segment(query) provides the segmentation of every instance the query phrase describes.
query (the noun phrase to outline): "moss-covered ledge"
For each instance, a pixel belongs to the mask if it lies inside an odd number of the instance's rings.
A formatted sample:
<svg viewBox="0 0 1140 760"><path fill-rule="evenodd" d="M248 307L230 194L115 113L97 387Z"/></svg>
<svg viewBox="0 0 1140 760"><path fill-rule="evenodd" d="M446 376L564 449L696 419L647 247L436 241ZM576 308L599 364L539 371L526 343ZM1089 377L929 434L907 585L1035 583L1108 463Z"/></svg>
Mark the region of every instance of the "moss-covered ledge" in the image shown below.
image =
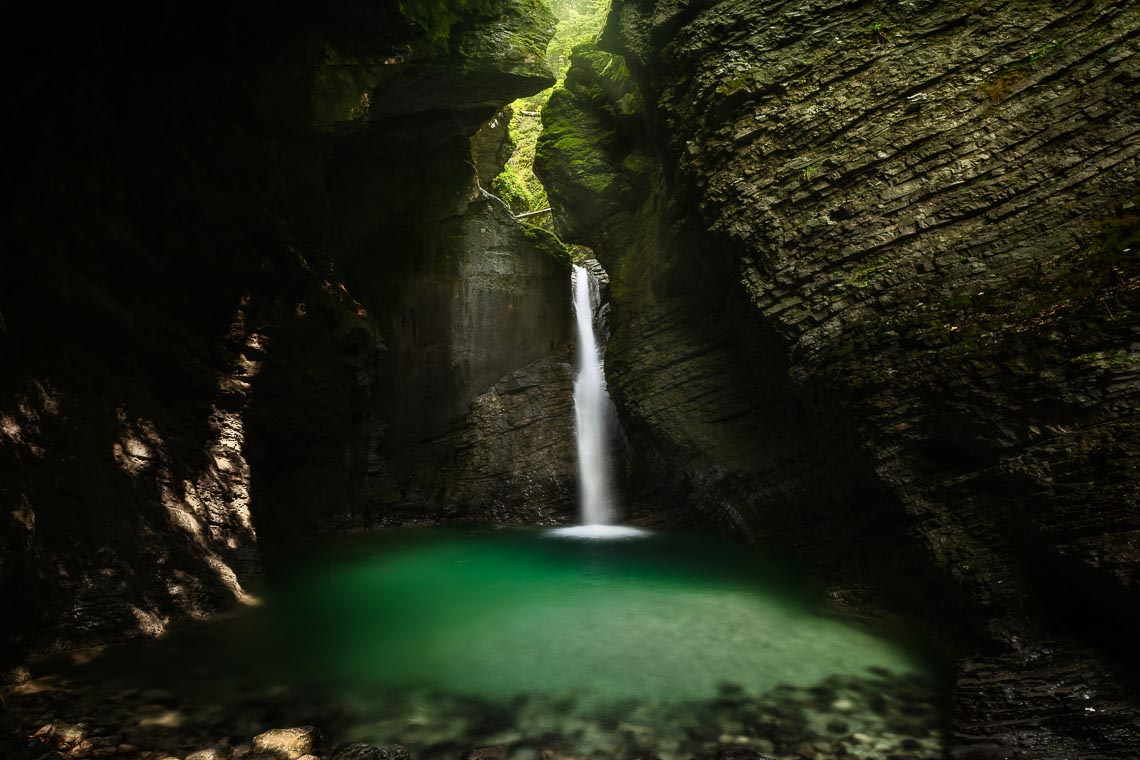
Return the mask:
<svg viewBox="0 0 1140 760"><path fill-rule="evenodd" d="M607 220L631 210L647 185L656 162L638 148L643 108L642 99L623 59L619 56L599 50L595 45L581 45L574 50L571 66L563 86L555 90L542 112L543 130L538 139L534 170L546 186L554 214L555 228L564 240L591 246Z"/></svg>

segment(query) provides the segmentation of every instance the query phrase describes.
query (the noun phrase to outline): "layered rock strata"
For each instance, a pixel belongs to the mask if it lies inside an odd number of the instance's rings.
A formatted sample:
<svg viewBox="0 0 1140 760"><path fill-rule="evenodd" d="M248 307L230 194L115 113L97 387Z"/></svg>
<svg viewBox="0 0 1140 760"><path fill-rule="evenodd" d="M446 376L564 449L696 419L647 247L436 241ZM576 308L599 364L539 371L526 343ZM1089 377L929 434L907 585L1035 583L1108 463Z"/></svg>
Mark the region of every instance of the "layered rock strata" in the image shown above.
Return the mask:
<svg viewBox="0 0 1140 760"><path fill-rule="evenodd" d="M730 3L618 2L599 50L579 50L567 85L547 106L537 168L551 188L558 230L594 249L613 277L614 306L608 374L638 462L673 483L706 518L756 543L812 559L849 598L883 598L940 624L965 652L987 651L963 666L956 693L956 742L980 742L1027 757L1126 756L1136 748L1135 696L1129 696L1130 641L1140 632L1137 400L1140 394L1137 319L1137 153L1140 149L1136 3ZM1053 673L1062 691L1044 688Z"/></svg>

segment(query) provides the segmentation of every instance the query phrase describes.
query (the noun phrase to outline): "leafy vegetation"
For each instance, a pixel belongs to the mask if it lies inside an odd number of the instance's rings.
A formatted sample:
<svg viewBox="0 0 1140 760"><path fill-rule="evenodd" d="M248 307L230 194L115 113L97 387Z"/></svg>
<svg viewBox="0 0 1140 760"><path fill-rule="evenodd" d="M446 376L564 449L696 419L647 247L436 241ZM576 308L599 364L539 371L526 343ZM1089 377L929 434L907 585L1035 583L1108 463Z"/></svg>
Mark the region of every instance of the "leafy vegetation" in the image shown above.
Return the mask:
<svg viewBox="0 0 1140 760"><path fill-rule="evenodd" d="M889 26L883 22L878 21L868 26L858 30L860 34L873 41L879 43L888 41L888 34Z"/></svg>
<svg viewBox="0 0 1140 760"><path fill-rule="evenodd" d="M492 182L492 191L500 195L517 214L546 208L549 204L545 188L533 172L535 148L542 126L539 115L554 90L550 88L532 96L515 101L512 105L514 114L509 125L511 137L516 147L503 172ZM562 84L570 65L571 52L576 45L593 41L600 33L610 4L609 0L549 0L559 24L547 50L547 59L558 81L555 87ZM534 222L544 226L551 225L549 217L535 217Z"/></svg>
<svg viewBox="0 0 1140 760"><path fill-rule="evenodd" d="M520 177L515 167L508 164L504 169L492 182L491 191L505 202L515 214L521 214L534 209L534 198L524 179Z"/></svg>

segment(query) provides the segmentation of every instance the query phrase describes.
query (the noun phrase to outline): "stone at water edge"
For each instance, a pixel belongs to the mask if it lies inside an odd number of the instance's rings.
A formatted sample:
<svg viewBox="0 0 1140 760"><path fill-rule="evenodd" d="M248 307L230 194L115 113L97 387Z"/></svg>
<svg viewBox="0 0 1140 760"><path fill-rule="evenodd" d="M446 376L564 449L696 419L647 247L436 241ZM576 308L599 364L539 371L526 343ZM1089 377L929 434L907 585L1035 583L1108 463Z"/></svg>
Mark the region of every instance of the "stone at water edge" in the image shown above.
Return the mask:
<svg viewBox="0 0 1140 760"><path fill-rule="evenodd" d="M233 753L232 748L224 745L197 751L187 756L184 760L229 760Z"/></svg>
<svg viewBox="0 0 1140 760"><path fill-rule="evenodd" d="M773 760L769 757L761 754L753 750L745 748L728 748L720 751L717 755L717 760Z"/></svg>
<svg viewBox="0 0 1140 760"><path fill-rule="evenodd" d="M338 746L330 760L410 760L409 750L401 745L396 744L379 747L363 743L351 743Z"/></svg>
<svg viewBox="0 0 1140 760"><path fill-rule="evenodd" d="M314 726L302 726L282 729L272 729L254 737L252 743L255 753L270 753L291 760L298 760L303 756L310 754L319 741L319 734Z"/></svg>
<svg viewBox="0 0 1140 760"><path fill-rule="evenodd" d="M29 669L24 666L16 666L0 673L0 685L7 686L12 686L24 684L31 680L31 674ZM0 327L2 327L2 321L0 321Z"/></svg>
<svg viewBox="0 0 1140 760"><path fill-rule="evenodd" d="M60 721L56 721L45 725L35 732L34 737L38 738L56 749L61 749L76 745L83 741L86 737L88 732L88 725L83 723L72 724Z"/></svg>
<svg viewBox="0 0 1140 760"><path fill-rule="evenodd" d="M462 760L505 760L507 753L506 747L501 745L494 745L475 748L467 752L462 755Z"/></svg>

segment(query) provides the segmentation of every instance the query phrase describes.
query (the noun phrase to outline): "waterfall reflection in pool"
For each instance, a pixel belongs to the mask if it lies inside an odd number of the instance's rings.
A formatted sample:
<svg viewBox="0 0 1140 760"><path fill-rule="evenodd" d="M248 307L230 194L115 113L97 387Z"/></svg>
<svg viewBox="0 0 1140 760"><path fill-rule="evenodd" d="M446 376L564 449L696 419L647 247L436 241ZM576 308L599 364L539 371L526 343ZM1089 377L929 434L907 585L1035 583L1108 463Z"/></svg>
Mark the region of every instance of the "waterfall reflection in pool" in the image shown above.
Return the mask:
<svg viewBox="0 0 1140 760"><path fill-rule="evenodd" d="M717 540L626 530L619 540L567 531L430 529L347 537L271 562L262 604L223 621L203 625L109 656L69 678L89 682L86 693L137 693L156 688L172 692L189 725L200 719L242 736L282 723L314 722L341 740L405 743L416 757L457 757L456 747L504 743L533 758L544 742L562 743L564 751L610 757L645 751L663 758L704 756L726 742L793 754L802 741L826 742L875 757L908 741L906 755L937 758L940 744L938 694L920 660L901 647L818 611L807 586L776 566L759 566L749 554Z"/></svg>

